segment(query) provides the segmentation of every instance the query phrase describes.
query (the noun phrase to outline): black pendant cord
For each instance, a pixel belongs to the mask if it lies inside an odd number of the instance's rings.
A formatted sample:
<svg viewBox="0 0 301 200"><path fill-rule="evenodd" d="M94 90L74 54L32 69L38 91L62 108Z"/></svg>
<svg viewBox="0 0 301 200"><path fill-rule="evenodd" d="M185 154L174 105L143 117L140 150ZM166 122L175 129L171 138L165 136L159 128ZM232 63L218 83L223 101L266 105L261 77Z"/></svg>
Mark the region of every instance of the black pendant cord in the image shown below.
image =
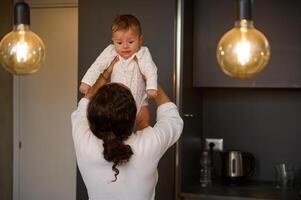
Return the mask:
<svg viewBox="0 0 301 200"><path fill-rule="evenodd" d="M252 8L253 0L235 0L235 6L236 20L240 20L244 19L248 20L252 20Z"/></svg>
<svg viewBox="0 0 301 200"><path fill-rule="evenodd" d="M29 7L27 3L23 1L16 1L14 9L14 25L24 24L26 25L30 25L30 11Z"/></svg>

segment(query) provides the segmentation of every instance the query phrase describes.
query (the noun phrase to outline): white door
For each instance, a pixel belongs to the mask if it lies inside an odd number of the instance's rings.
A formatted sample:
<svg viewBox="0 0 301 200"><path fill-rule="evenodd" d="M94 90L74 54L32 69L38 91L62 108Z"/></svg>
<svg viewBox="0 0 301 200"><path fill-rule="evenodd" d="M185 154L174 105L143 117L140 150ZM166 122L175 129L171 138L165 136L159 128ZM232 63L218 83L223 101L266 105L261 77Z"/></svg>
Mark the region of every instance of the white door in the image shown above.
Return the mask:
<svg viewBox="0 0 301 200"><path fill-rule="evenodd" d="M78 11L77 7L56 7L52 5L51 7L35 7L31 8L31 29L43 39L46 47L46 60L42 67L37 73L22 77L14 77L14 184L14 200L76 200L76 161L71 133L70 114L76 108L77 100L77 55ZM21 141L20 148L18 148L19 141Z"/></svg>

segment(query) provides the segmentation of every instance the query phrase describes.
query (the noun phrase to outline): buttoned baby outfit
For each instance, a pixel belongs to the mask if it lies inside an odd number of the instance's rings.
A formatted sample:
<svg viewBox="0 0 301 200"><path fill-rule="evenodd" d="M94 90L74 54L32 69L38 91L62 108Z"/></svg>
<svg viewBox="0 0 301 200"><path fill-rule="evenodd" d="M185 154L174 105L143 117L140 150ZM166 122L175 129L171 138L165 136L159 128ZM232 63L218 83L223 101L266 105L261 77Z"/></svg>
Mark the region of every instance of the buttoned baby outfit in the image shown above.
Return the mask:
<svg viewBox="0 0 301 200"><path fill-rule="evenodd" d="M150 89L157 90L157 68L155 64L152 59L151 55L147 47L141 47L140 50L127 59L122 58L115 50L114 46L111 44L105 48L88 70L81 81L91 86L95 83L101 73L106 70L117 55L119 59L114 66L111 76L111 82L116 82L121 83L127 86L131 91L134 98L136 102L138 112L143 104L147 104L146 100L147 96L146 91ZM135 62L135 56L138 59ZM145 76L145 81L143 76Z"/></svg>

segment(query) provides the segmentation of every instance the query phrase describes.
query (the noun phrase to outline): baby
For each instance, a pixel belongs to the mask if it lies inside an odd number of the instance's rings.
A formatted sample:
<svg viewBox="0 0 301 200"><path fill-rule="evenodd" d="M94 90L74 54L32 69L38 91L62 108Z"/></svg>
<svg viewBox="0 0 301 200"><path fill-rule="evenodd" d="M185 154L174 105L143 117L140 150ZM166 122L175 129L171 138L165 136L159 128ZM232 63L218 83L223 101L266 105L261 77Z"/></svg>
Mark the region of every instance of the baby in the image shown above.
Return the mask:
<svg viewBox="0 0 301 200"><path fill-rule="evenodd" d="M116 64L114 65L111 77L111 82L119 82L129 87L135 99L138 113L137 114L136 124L140 124L139 129L146 128L149 124L149 116L150 112L148 107L147 96L151 98L156 97L157 93L157 68L153 61L150 53L147 47L143 47L141 46L143 39L140 22L137 18L131 15L119 15L113 20L111 29L112 29L112 44L105 48L88 70L82 80L79 90L85 95L95 82L99 76L112 62L117 60Z"/></svg>

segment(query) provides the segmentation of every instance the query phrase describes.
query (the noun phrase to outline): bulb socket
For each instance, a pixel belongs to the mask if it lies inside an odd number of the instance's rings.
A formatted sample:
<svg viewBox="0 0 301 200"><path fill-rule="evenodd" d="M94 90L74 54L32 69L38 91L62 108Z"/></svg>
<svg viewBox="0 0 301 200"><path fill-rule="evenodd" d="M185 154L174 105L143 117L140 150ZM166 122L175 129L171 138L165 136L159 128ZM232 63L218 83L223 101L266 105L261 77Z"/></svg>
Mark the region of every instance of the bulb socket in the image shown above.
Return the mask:
<svg viewBox="0 0 301 200"><path fill-rule="evenodd" d="M24 2L18 2L15 4L14 11L14 25L24 24L26 25L30 25L30 10L28 4Z"/></svg>
<svg viewBox="0 0 301 200"><path fill-rule="evenodd" d="M248 20L252 20L252 8L253 0L235 0L235 6L236 20L241 20L243 19Z"/></svg>

